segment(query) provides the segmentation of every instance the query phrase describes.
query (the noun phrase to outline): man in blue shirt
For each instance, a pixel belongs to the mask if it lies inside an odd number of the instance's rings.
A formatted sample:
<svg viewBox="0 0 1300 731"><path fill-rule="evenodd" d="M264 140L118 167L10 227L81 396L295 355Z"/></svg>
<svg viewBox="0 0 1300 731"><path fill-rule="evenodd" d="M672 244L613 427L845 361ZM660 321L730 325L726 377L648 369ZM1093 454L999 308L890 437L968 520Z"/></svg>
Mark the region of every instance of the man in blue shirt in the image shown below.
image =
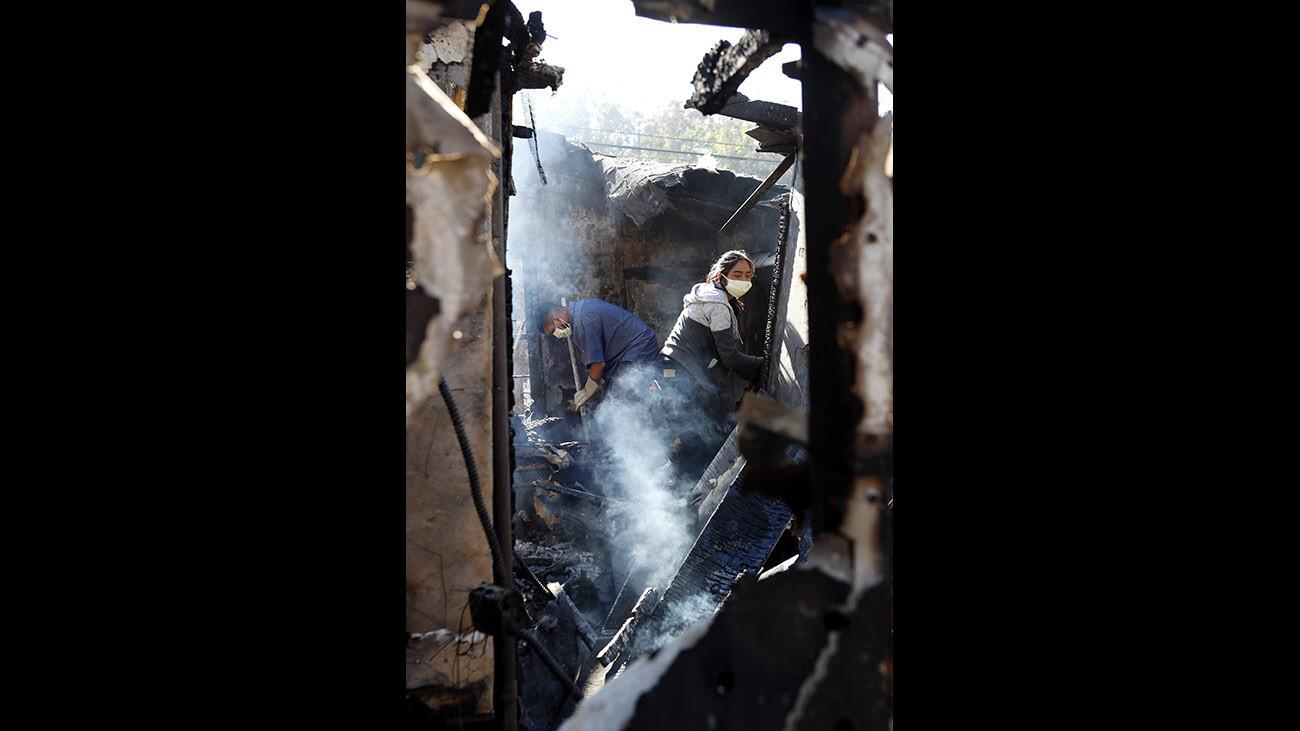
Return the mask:
<svg viewBox="0 0 1300 731"><path fill-rule="evenodd" d="M658 363L660 359L660 346L653 331L635 315L619 307L595 298L573 301L566 307L555 305L544 307L538 325L544 333L561 339L572 337L581 363L588 369L588 377L585 387L579 391L568 407L572 410L579 408L597 392L602 381L610 383L624 365L637 362Z"/></svg>

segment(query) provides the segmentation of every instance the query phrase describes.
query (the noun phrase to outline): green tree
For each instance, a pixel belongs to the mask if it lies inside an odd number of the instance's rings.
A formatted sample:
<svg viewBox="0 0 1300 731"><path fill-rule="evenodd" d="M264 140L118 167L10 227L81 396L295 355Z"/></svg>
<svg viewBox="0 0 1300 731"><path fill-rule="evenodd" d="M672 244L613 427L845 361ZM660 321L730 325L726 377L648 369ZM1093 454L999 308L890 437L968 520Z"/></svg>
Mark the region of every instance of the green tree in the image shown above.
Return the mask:
<svg viewBox="0 0 1300 731"><path fill-rule="evenodd" d="M633 157L661 162L698 164L701 153L713 154L717 168L760 178L766 177L781 161L781 155L755 152L758 143L744 133L754 127L753 123L717 115L704 115L693 109L686 109L678 101L669 101L648 114L622 108L599 97L587 97L575 101L564 124L556 124L556 130L572 140L588 143L595 151L622 157ZM546 129L546 124L539 120L539 125Z"/></svg>

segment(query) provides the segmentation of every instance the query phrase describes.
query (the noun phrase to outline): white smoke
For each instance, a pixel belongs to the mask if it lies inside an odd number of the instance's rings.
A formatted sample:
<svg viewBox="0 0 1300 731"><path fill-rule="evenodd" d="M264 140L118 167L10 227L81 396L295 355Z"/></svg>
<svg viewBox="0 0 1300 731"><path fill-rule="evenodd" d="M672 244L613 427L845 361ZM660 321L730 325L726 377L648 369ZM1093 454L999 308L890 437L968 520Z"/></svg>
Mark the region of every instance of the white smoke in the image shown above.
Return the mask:
<svg viewBox="0 0 1300 731"><path fill-rule="evenodd" d="M689 395L673 389L652 390L649 385L654 370L639 365L624 365L627 371L618 375L619 382L594 409L589 424L596 445L591 455L595 460L594 469L603 492L621 500L611 501L608 515L613 523L615 562L649 572L648 583L662 591L679 567L695 539L695 511L688 501L689 490L698 476L680 474L671 461L673 441L705 438L708 433L707 421L694 414Z"/></svg>
<svg viewBox="0 0 1300 731"><path fill-rule="evenodd" d="M654 392L648 387L655 369L638 364L623 364L627 372L616 374L618 385L604 393L589 411L588 429L593 442L577 458L594 473L591 488L613 498L606 503L611 535L610 560L617 574L646 571L649 585L664 589L675 574L696 538L697 509L688 498L699 474L680 474L671 462L675 442L722 442L712 414L700 414L701 406L689 395L670 386ZM594 185L588 176L566 175L572 151L556 135L542 134L537 141L542 164L547 170L547 185L542 185L528 144L514 145L513 176L517 193L509 208L508 265L514 272L514 294L517 306L528 282L528 288L571 296L602 298L620 305L621 292L603 293L612 283L600 279L600 272L623 268L623 254L615 244L620 237L612 219L604 210L605 189ZM521 338L542 338L533 322L524 322ZM679 306L683 292L665 289L659 296L670 297ZM562 349L550 338L542 339L543 348ZM568 367L568 353L555 356ZM704 603L692 602L689 607L703 611ZM668 332L656 333L661 344Z"/></svg>

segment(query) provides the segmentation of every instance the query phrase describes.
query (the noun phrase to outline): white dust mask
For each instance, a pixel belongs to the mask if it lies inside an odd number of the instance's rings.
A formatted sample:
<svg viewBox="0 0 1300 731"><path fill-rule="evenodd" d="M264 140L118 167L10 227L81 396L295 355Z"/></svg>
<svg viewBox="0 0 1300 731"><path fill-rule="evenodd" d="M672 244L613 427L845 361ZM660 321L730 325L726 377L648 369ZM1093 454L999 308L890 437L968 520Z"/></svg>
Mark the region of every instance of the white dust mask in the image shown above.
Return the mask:
<svg viewBox="0 0 1300 731"><path fill-rule="evenodd" d="M733 280L724 278L726 281L725 289L729 294L738 299L748 292L752 285L750 281L744 280Z"/></svg>

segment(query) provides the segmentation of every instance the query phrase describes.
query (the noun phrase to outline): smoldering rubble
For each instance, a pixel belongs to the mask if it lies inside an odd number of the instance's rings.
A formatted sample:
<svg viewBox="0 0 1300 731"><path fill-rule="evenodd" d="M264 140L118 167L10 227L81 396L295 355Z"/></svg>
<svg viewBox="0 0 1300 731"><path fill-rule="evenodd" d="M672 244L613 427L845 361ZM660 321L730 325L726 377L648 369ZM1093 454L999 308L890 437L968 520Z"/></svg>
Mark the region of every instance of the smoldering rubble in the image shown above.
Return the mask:
<svg viewBox="0 0 1300 731"><path fill-rule="evenodd" d="M493 556L492 584L457 579L449 602L441 547L474 545L474 562L449 562L477 580L488 575L482 543L443 507L431 520L412 520L410 506L427 509L420 487L440 481L428 458L408 463L408 544L422 553L408 571L408 694L423 712L497 714L503 729L626 729L679 728L811 729L851 723L881 729L892 726L889 511L892 506L892 119L873 116L875 83L892 87L891 3L824 15L778 13L775 4L634 2L639 15L713 21L753 28L738 43L719 42L700 63L686 107L755 123L748 134L773 161L766 180L719 170L714 161L670 165L599 153L548 131L527 102L528 89L559 88L565 70L540 61L545 32L538 12L526 22L512 3L448 5L460 20L428 28L417 60L438 84L448 116L458 107L492 138L483 161L491 199L461 226L495 256L491 298L467 291L456 319L450 290L408 240L408 291L431 298L408 323L408 382L417 355L445 368L465 403L474 448L490 453L494 526L477 510ZM745 350L762 358L764 369L751 391L732 383L714 414L670 391L613 391L576 414L563 408L578 389L577 364L566 345L537 331L540 307L594 296L634 313L664 341L688 290L721 252L741 248L754 257L753 289L738 317ZM795 36L818 47L824 59L785 70L805 83L808 118L792 107L746 98L736 91L747 74ZM422 390L408 395L409 453L430 453L439 433L426 395L442 373L427 367ZM417 178L444 161L432 139L408 155L408 175ZM430 198L408 196L417 235L438 217ZM700 447L707 465L687 466L677 458L683 443ZM474 458L465 440L460 445L471 484ZM805 232L805 178L814 225ZM470 615L468 623L448 624L457 606ZM827 680L838 675L863 679L857 687ZM511 116L515 94L522 94L523 116ZM824 356L809 360L813 336Z"/></svg>
<svg viewBox="0 0 1300 731"><path fill-rule="evenodd" d="M547 176L516 181L520 204L513 218L510 266L524 292L515 299L515 315L523 322L515 371L529 383L530 409L513 417L516 582L540 635L585 698L690 628L708 620L728 596L738 576L755 576L779 564L807 559L810 535L780 499L743 492L745 459L740 453L732 414L702 414L677 391L641 389L607 394L584 419L562 408L576 391L568 348L530 328L538 305L580 295L601 297L636 313L663 338L681 308L681 297L722 250L744 247L756 261L755 297L742 316L741 329L752 350L775 353L766 391L802 404L801 367L806 347L798 320L786 322L801 236L802 198L796 189L710 168L630 160L597 153L553 133L536 132ZM576 706L548 663L529 659L532 648L520 644L521 724L548 729ZM674 459L675 449L690 441L714 457L702 473L683 469ZM718 232L733 216L739 224L723 235ZM753 205L742 219L735 212L748 201Z"/></svg>

